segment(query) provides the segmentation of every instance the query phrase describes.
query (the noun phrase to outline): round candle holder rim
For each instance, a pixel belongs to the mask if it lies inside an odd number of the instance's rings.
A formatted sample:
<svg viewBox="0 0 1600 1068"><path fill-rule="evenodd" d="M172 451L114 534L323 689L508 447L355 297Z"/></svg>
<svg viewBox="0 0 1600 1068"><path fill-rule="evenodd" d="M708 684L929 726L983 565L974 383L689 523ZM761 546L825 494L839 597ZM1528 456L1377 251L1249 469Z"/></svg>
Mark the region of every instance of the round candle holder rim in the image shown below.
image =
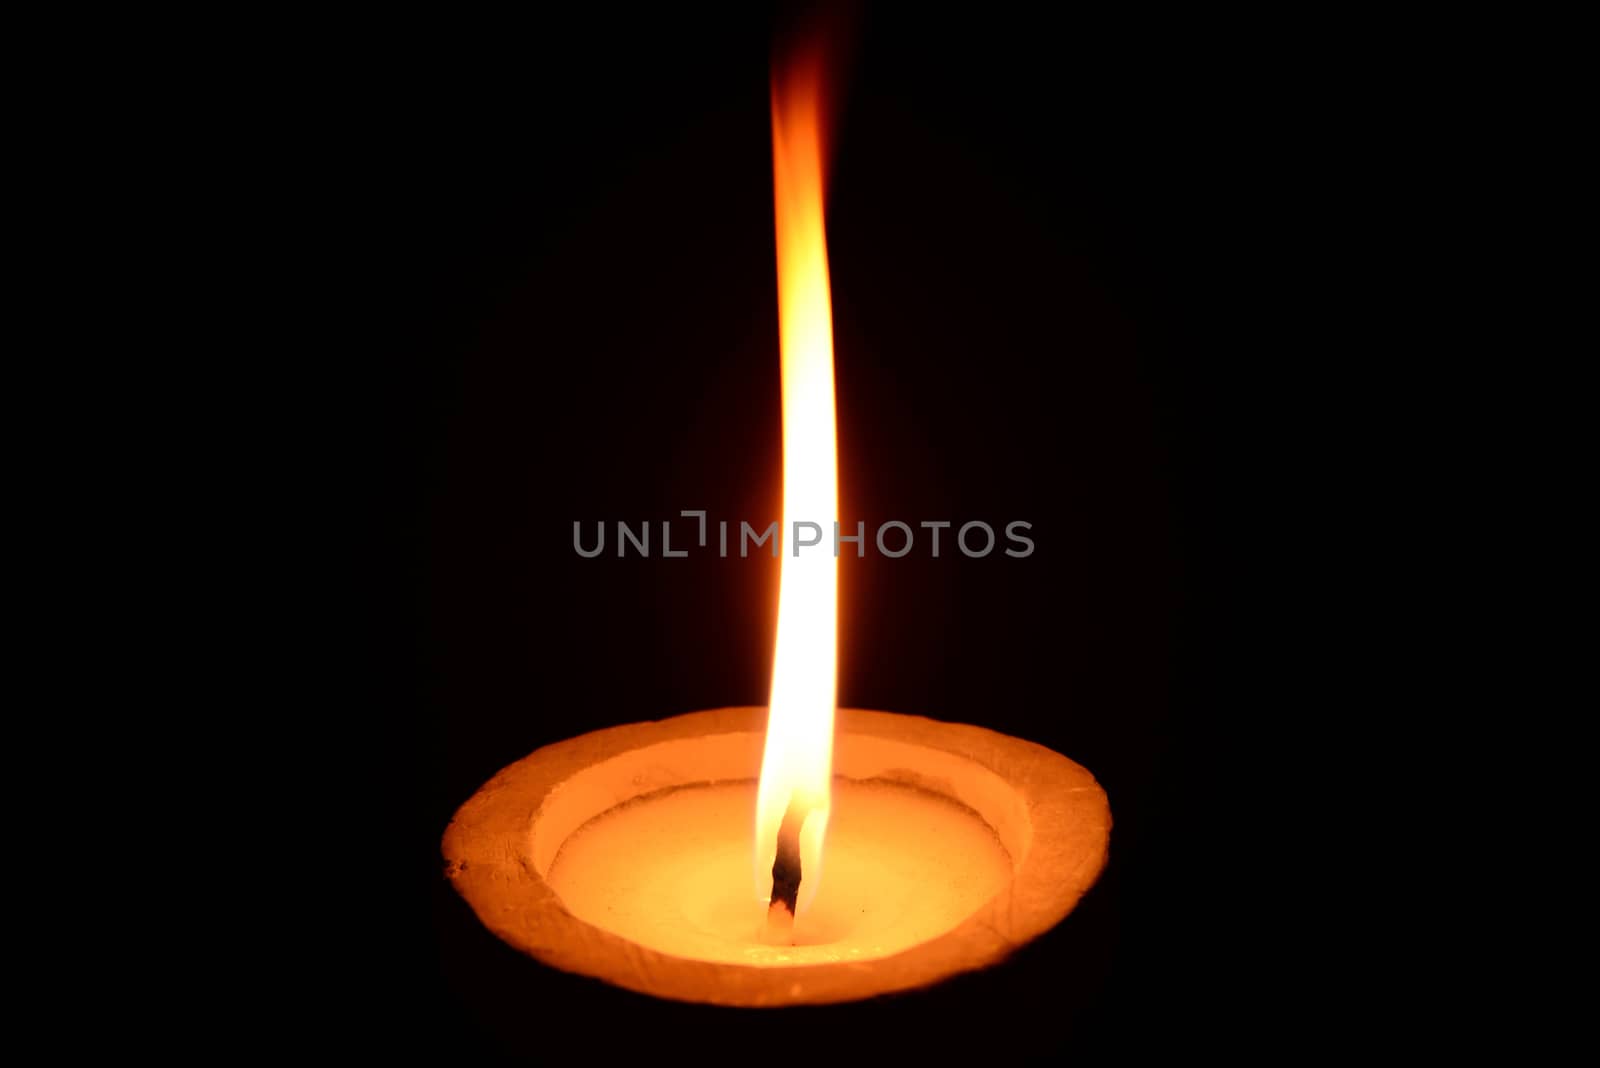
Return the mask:
<svg viewBox="0 0 1600 1068"><path fill-rule="evenodd" d="M767 708L746 706L715 709L604 728L547 745L499 771L456 812L441 842L448 877L484 925L509 945L548 965L661 998L732 1006L756 1007L848 1001L923 987L956 974L992 965L1062 920L1099 876L1106 859L1111 819L1105 792L1086 769L1052 749L977 726L872 710L840 709L836 722L836 775L907 758L946 774L923 775L916 766L902 769L911 783L953 797L990 823L1011 855L1013 871L1006 888L949 931L922 944L873 960L770 966L696 960L663 953L581 920L568 910L547 880L550 861L562 842L540 839L540 824L562 822L561 839L606 808L681 782L628 781L629 796L609 797L592 813L560 790L585 772L631 753L667 743L763 734ZM995 805L1010 805L982 775L953 773L953 757L997 777L1015 797L1014 812L1024 815L1021 827L995 827Z"/></svg>

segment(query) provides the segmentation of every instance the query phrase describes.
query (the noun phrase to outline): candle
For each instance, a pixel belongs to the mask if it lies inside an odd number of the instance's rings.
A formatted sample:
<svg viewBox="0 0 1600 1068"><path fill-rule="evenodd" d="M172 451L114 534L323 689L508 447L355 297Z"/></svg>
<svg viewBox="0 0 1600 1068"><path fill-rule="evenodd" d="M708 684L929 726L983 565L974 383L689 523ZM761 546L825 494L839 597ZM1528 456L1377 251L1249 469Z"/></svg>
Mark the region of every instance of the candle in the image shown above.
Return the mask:
<svg viewBox="0 0 1600 1068"><path fill-rule="evenodd" d="M503 770L459 809L442 841L448 875L485 925L506 941L547 964L662 997L743 1006L836 1002L909 989L993 963L1062 919L1099 874L1105 859L1111 817L1105 794L1087 771L1053 750L980 728L880 712L836 709L837 561L827 545L802 555L799 543L784 548L772 685L768 707L717 710L610 728L548 746ZM774 83L772 113L782 375L785 532L838 524L838 503L832 329L823 211L823 129L820 55L811 51Z"/></svg>
<svg viewBox="0 0 1600 1068"><path fill-rule="evenodd" d="M1088 771L1053 750L981 728L877 711L840 709L834 742L835 808L816 899L798 916L793 946L771 945L760 923L766 903L750 890L751 813L768 709L750 707L714 710L610 728L547 746L501 771L459 809L442 841L447 874L484 924L507 943L552 966L666 998L745 1006L838 1002L921 986L993 963L1066 917L1105 865L1111 818L1105 794Z"/></svg>

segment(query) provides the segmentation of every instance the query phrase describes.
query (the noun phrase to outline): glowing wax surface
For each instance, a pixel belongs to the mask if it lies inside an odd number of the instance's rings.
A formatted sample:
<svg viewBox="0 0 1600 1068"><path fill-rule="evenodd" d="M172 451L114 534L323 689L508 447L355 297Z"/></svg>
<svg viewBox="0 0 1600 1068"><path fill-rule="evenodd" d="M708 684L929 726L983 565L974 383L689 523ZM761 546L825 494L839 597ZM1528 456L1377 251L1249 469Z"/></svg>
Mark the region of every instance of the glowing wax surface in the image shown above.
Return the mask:
<svg viewBox="0 0 1600 1068"><path fill-rule="evenodd" d="M940 795L886 781L836 779L818 894L796 921L793 946L768 945L763 938L767 903L751 895L752 826L757 784L753 781L688 786L650 795L609 810L584 824L563 843L551 867L548 880L566 908L580 919L662 953L698 960L777 966L874 959L889 956L948 932L1004 888L1012 875L1012 862L990 826L968 808Z"/></svg>

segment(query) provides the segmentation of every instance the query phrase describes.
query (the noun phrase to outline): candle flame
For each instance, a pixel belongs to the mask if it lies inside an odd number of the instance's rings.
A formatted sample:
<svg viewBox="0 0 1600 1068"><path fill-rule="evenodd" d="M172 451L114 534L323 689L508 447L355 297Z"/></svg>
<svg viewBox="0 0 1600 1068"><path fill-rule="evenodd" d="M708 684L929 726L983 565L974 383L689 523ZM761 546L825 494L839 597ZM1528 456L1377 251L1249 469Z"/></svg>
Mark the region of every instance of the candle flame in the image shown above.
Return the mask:
<svg viewBox="0 0 1600 1068"><path fill-rule="evenodd" d="M838 510L834 380L829 279L824 229L823 80L815 53L781 70L772 83L772 123L781 359L783 467L782 552L778 617L769 713L758 798L755 858L757 894L764 901L771 896L779 827L791 805L799 806L804 819L799 838L801 872L797 914L814 898L820 881L823 840L829 812L837 657L837 570L832 541ZM817 545L795 549L796 522L816 524L822 534Z"/></svg>

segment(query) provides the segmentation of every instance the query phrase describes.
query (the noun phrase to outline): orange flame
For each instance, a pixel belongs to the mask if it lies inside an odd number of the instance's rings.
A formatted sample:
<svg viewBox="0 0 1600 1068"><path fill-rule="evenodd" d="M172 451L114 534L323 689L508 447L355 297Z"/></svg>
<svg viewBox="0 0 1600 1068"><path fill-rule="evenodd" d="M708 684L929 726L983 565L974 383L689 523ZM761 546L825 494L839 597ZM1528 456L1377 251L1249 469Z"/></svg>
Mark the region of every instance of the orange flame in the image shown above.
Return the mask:
<svg viewBox="0 0 1600 1068"><path fill-rule="evenodd" d="M770 896L779 827L791 802L806 813L799 840L802 877L796 911L803 912L816 893L820 881L823 840L829 812L837 656L837 570L832 541L838 512L834 379L829 278L824 229L823 82L815 55L774 77L772 97L773 156L781 355L783 461L782 557L777 631L769 715L758 798L755 857L757 894L764 901ZM795 522L813 523L822 529L820 543L795 552Z"/></svg>

